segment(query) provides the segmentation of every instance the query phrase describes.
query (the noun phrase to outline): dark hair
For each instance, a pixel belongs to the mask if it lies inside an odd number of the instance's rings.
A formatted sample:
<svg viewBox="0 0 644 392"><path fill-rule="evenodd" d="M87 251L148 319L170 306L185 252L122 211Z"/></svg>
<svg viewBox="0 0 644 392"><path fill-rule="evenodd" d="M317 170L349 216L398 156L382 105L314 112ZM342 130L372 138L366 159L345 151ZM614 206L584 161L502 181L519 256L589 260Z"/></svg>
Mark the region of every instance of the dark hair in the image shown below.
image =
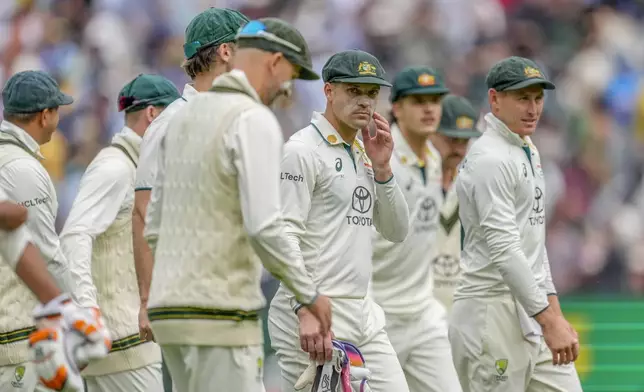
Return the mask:
<svg viewBox="0 0 644 392"><path fill-rule="evenodd" d="M6 121L14 123L18 123L22 124L29 123L36 119L39 114L46 110L54 111L58 109L58 106L50 108L47 108L37 112L25 113L14 113L3 110L3 117Z"/></svg>
<svg viewBox="0 0 644 392"><path fill-rule="evenodd" d="M210 71L213 65L216 65L218 61L218 50L221 45L213 45L201 48L200 48L194 56L189 59L184 60L182 67L191 79L193 79L198 75ZM234 44L230 41L228 44L234 51Z"/></svg>

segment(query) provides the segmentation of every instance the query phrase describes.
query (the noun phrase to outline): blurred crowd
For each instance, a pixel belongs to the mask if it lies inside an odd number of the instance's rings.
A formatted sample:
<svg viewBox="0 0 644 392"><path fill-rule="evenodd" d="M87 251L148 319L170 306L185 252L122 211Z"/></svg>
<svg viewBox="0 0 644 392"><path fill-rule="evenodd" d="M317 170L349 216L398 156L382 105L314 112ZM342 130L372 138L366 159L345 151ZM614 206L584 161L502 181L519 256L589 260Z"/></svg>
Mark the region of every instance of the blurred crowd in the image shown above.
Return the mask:
<svg viewBox="0 0 644 392"><path fill-rule="evenodd" d="M0 0L0 85L14 72L29 69L43 69L53 74L65 91L76 98L75 104L61 113L60 132L44 147L45 163L56 184L60 202L59 229L67 216L83 171L95 154L123 125L123 115L117 112L116 95L125 83L140 72L159 73L174 81L180 90L188 80L181 68L183 31L192 17L208 6L237 8L251 18L275 15L294 23L308 40L318 72L331 53L359 47L379 57L390 78L405 65L426 64L443 70L452 92L469 97L482 113L487 113L485 73L498 59L514 54L532 58L544 66L559 88L547 97L546 108L535 141L542 154L547 181L548 251L556 283L561 293L644 293L644 83L644 45L639 41L644 34L644 0L180 0ZM321 82L297 82L294 99L276 110L287 136L308 123L311 112L325 107ZM386 112L388 91L383 91L381 110Z"/></svg>

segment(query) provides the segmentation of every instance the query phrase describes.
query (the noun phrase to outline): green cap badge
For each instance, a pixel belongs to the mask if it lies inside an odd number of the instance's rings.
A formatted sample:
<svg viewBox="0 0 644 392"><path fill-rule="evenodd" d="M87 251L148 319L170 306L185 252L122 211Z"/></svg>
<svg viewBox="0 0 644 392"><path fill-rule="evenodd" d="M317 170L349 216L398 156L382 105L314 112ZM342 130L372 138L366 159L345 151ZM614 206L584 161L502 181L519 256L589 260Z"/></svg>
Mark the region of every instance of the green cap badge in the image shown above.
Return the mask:
<svg viewBox="0 0 644 392"><path fill-rule="evenodd" d="M172 82L162 76L149 74L140 74L135 78L124 86L120 92L118 98L118 110L129 113L141 110L150 105L157 106L166 106L181 97L178 91Z"/></svg>
<svg viewBox="0 0 644 392"><path fill-rule="evenodd" d="M6 83L2 91L2 95L4 110L9 113L21 114L34 113L40 112L44 110L66 105L73 103L72 97L60 91L58 83L47 73L40 71L24 71L15 74Z"/></svg>
<svg viewBox="0 0 644 392"><path fill-rule="evenodd" d="M382 86L391 87L390 83L386 81L384 69L376 57L366 52L359 50L348 50L334 54L328 59L322 70L322 75L324 82L337 83L375 84Z"/></svg>
<svg viewBox="0 0 644 392"><path fill-rule="evenodd" d="M441 101L442 109L442 114L438 132L450 137L465 139L482 136L480 132L475 128L478 121L479 113L476 111L468 100L462 97L453 95L448 95Z"/></svg>
<svg viewBox="0 0 644 392"><path fill-rule="evenodd" d="M486 81L487 87L500 91L518 90L530 86L540 84L545 89L550 90L555 89L555 85L546 78L544 73L538 65L532 60L525 58L514 56L500 61L493 66L486 77Z"/></svg>
<svg viewBox="0 0 644 392"><path fill-rule="evenodd" d="M210 46L215 46L223 43L234 42L236 34L239 28L249 21L246 16L235 10L224 8L216 8L212 7L195 16L186 28L185 35L184 54L187 60L191 58L201 49Z"/></svg>
<svg viewBox="0 0 644 392"><path fill-rule="evenodd" d="M408 67L404 69L395 76L390 98L391 102L395 102L402 97L410 95L441 95L449 93L449 89L445 85L442 77L435 69L423 66L417 66L413 67Z"/></svg>

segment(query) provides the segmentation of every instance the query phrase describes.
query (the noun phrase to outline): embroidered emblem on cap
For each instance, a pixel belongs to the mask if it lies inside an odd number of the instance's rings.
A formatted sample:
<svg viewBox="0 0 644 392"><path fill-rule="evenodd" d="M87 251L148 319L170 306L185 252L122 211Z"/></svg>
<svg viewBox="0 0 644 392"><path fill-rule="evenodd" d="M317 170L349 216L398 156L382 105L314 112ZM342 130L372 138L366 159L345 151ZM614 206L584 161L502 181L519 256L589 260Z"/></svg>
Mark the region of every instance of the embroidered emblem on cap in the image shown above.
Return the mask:
<svg viewBox="0 0 644 392"><path fill-rule="evenodd" d="M430 86L435 84L436 83L434 75L430 75L426 73L422 73L424 74L419 75L417 80L419 85L423 86Z"/></svg>
<svg viewBox="0 0 644 392"><path fill-rule="evenodd" d="M537 69L532 67L525 67L524 69L524 73L526 77L531 78L541 78L542 76L541 72Z"/></svg>
<svg viewBox="0 0 644 392"><path fill-rule="evenodd" d="M472 118L465 116L461 116L456 119L456 127L459 129L468 129L473 128L473 126L474 122Z"/></svg>
<svg viewBox="0 0 644 392"><path fill-rule="evenodd" d="M368 75L375 76L377 75L376 71L376 67L368 62L364 61L359 64L358 69L358 73L361 75Z"/></svg>

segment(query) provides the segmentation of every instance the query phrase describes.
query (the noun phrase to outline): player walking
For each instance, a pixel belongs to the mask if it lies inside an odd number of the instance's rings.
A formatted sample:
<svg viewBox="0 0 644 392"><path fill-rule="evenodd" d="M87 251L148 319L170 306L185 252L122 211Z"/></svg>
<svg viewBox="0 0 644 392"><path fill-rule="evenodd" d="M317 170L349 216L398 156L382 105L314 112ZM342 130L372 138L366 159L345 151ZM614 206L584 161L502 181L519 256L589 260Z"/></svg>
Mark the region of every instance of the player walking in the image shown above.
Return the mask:
<svg viewBox="0 0 644 392"><path fill-rule="evenodd" d="M185 60L183 68L193 82L185 85L181 99L178 99L167 107L163 112L150 126L141 143L139 164L137 168L135 184L135 201L132 220L135 264L140 296L140 331L142 339L152 340L153 336L147 315L147 305L153 265L152 255L143 235L146 213L156 175L159 170L159 150L171 118L191 99L199 92L208 90L216 77L231 69L230 62L235 49L234 40L237 30L249 20L244 15L234 10L222 8L209 8L198 15L192 20L186 29L184 49Z"/></svg>
<svg viewBox="0 0 644 392"><path fill-rule="evenodd" d="M454 296L449 333L456 369L465 392L478 391L485 387L500 391L546 391L573 392L582 390L573 362L578 354L577 334L563 316L552 280L545 246L544 179L538 152L529 137L534 133L544 105L544 90L556 87L543 74L538 65L529 59L510 57L494 65L487 76L488 96L491 112L485 116L486 128L482 136L473 145L462 164L456 183L463 237L463 249L461 257L462 275Z"/></svg>
<svg viewBox="0 0 644 392"><path fill-rule="evenodd" d="M458 200L454 185L458 167L465 156L469 143L472 138L480 137L481 133L475 128L479 117L478 113L467 99L453 95L448 95L441 101L442 113L438 132L429 138L440 154L442 162L442 189L445 196L444 201L440 209L440 223L434 247L433 271L434 277L434 295L443 305L449 314L452 304L454 291L460 275L460 264L461 242Z"/></svg>
<svg viewBox="0 0 644 392"><path fill-rule="evenodd" d="M312 70L309 50L301 34L286 22L271 17L246 23L237 36L236 69L217 78L211 90L195 96L173 118L168 128L166 140L159 152L165 168L158 172L148 213L145 235L155 254L155 259L148 311L156 339L160 344L178 390L182 392L200 392L217 388L228 391L253 392L263 391L262 374L263 360L262 331L258 313L265 303L260 290L261 268L257 255L268 270L295 292L299 301L305 304L321 321L321 331L326 334L330 326L330 304L326 297L318 295L315 284L308 276L292 244L288 242L282 216L278 178L283 138L278 122L268 107L277 97L286 92L292 78L311 79L319 78Z"/></svg>
<svg viewBox="0 0 644 392"><path fill-rule="evenodd" d="M441 185L441 157L429 140L430 135L436 132L441 116L441 100L448 90L439 74L433 69L421 66L404 68L394 79L391 95L392 109L395 122L392 128L394 148L391 164L394 173L401 187L410 210L410 232L404 242L394 243L376 232L374 251L373 295L385 312L387 334L397 354L411 392L460 392L458 378L454 369L448 337L446 314L440 302L433 297L433 280L431 262L436 246L436 237L439 224L439 210L443 200Z"/></svg>
<svg viewBox="0 0 644 392"><path fill-rule="evenodd" d="M325 113L314 113L310 125L294 134L286 144L280 177L283 209L290 243L297 247L296 259L303 261L311 278L319 284L321 293L332 298L334 309L334 333L337 338L358 345L372 374L370 384L373 391L407 391L407 385L398 360L385 331L381 308L367 296L372 267L372 230L374 226L388 240L400 242L407 237L409 214L404 197L392 172L390 161L394 143L386 120L374 111L381 86L391 86L384 78L384 70L375 57L363 51L352 50L334 54L323 67L324 93L328 101ZM301 307L288 288L282 285L273 299L269 311L269 330L272 346L276 350L282 374L284 392L293 392L296 381L309 365L307 352L315 360L324 360L332 338L319 334L316 320L306 308ZM371 136L367 127L374 121L377 135ZM356 138L360 131L364 142Z"/></svg>
<svg viewBox="0 0 644 392"><path fill-rule="evenodd" d="M43 259L58 288L68 293L73 293L73 282L69 274L67 262L60 249L59 239L54 226L58 204L54 187L48 174L39 161L43 158L39 151L40 145L47 143L59 124L58 107L72 103L73 99L60 91L58 85L50 75L40 71L24 71L13 75L3 88L4 120L0 125L0 186L3 200L9 199L27 209L12 210L13 219L4 224L5 229L14 231L0 234L8 241L4 263L0 263L0 391L45 391L38 381L43 376L43 383L54 390L69 379L69 385L83 385L75 365L62 355L62 340L59 336L40 341L36 334L32 342L42 355L37 355L38 365L32 364L27 338L36 330L34 318L38 321L62 315L69 326L80 320L87 325L93 325L96 331L92 336L95 358L105 354L109 346L109 340L100 324L100 319L79 309L72 303L68 294L60 294L40 266ZM39 305L30 288L44 305ZM59 374L56 369L63 369L64 374ZM27 310L36 308L33 315ZM17 277L24 279L26 286ZM26 225L19 227L25 219Z"/></svg>
<svg viewBox="0 0 644 392"><path fill-rule="evenodd" d="M122 131L115 135L110 146L103 149L89 165L81 181L78 193L61 234L61 242L64 253L69 261L77 289L76 294L79 304L86 308L100 309L113 339L111 353L104 359L91 364L82 372L87 381L87 392L106 392L119 390L144 392L163 391L160 350L157 344L140 339L138 325L139 301L132 244L132 212L134 197L134 182L141 140L151 122L160 115L167 106L180 97L175 87L169 80L157 75L139 75L123 87L118 97L119 111L125 111L125 126Z"/></svg>

